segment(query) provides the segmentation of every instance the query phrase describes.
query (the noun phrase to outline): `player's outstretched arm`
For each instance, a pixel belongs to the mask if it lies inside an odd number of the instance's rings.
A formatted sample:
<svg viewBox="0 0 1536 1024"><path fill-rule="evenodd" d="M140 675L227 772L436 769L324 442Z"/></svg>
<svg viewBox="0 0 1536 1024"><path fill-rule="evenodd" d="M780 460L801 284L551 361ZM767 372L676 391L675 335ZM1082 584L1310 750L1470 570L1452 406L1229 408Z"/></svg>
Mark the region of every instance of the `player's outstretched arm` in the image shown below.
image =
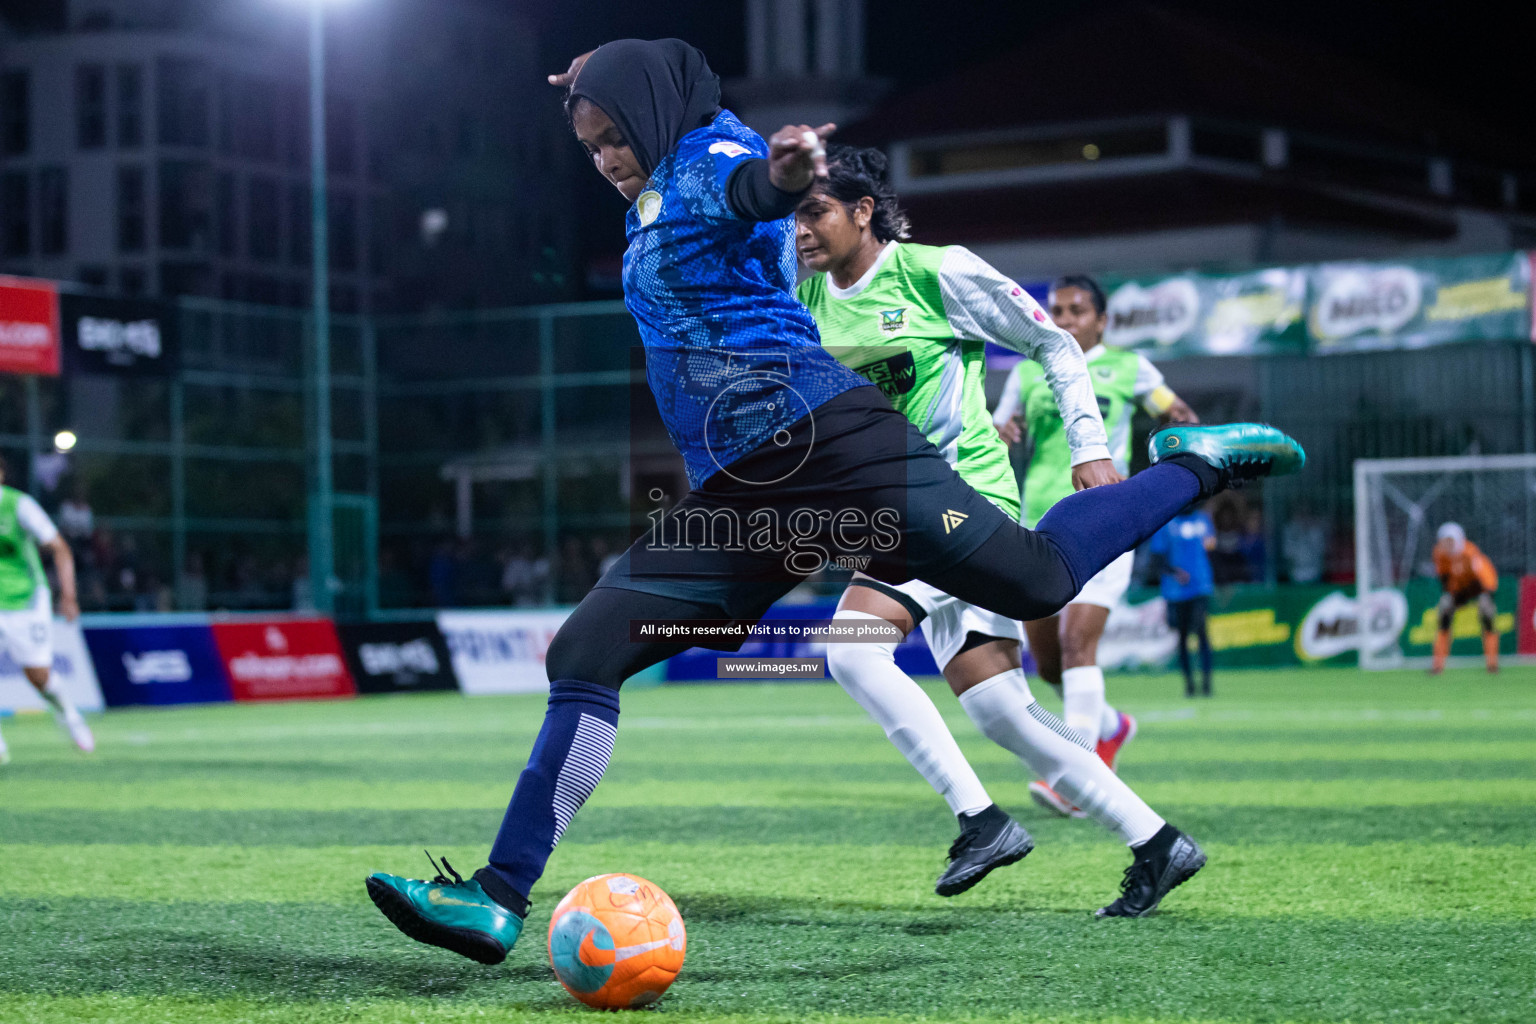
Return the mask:
<svg viewBox="0 0 1536 1024"><path fill-rule="evenodd" d="M56 535L46 547L52 556L59 584L58 613L72 623L79 615L75 565L71 549L62 535Z"/></svg>
<svg viewBox="0 0 1536 1024"><path fill-rule="evenodd" d="M945 313L956 338L996 342L1040 363L1061 414L1072 455L1074 485L1078 490L1122 480L1111 462L1106 433L1081 348L1070 334L1058 327L1020 286L962 246L948 248L937 275Z"/></svg>

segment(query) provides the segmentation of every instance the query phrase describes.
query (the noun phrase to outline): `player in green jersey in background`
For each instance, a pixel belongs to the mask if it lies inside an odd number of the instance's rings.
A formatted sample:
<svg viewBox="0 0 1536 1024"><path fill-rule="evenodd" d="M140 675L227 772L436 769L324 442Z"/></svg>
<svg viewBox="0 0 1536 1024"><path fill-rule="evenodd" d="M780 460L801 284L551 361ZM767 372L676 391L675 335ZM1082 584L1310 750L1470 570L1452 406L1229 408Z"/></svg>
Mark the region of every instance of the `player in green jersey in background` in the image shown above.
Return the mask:
<svg viewBox="0 0 1536 1024"><path fill-rule="evenodd" d="M885 177L885 157L876 150L836 147L828 153L829 173L798 206L796 243L802 262L817 274L801 283L796 293L815 316L824 347L879 386L895 408L915 423L971 486L1013 517L1019 514L1018 491L1005 446L994 430L984 397L985 345L991 340L1025 354L1041 369L1066 447L1068 486L1087 487L1118 481L1083 356L1071 336L1058 328L1020 287L961 246L935 247L906 243L907 222ZM1140 916L1205 862L1192 840L1167 824L1124 784L1094 752L1092 736L1072 730L1034 701L1020 666L1019 623L950 596L918 579L894 587L858 573L839 601L837 621L887 621L904 637L920 624L941 670L967 713L985 735L1015 754L1131 846L1140 871L1163 843L1188 842L1192 855L1185 867L1152 886L1126 882L1123 896L1098 913L1110 916ZM835 679L860 703L957 815L961 829L935 891L945 896L968 890L994 868L1020 860L1034 845L1026 832L992 802L925 693L893 661L897 642L829 644L827 661Z"/></svg>
<svg viewBox="0 0 1536 1024"><path fill-rule="evenodd" d="M59 612L72 622L79 615L74 567L71 550L45 512L31 497L5 484L6 465L0 458L0 647L19 665L28 681L51 707L58 722L80 749L89 752L95 747L92 733L57 681L49 679L52 662L52 598L39 555L39 546L48 550L53 557L60 585ZM0 737L0 765L9 762L9 750Z"/></svg>
<svg viewBox="0 0 1536 1024"><path fill-rule="evenodd" d="M1111 610L1130 586L1135 553L1129 551L1091 579L1061 614L1025 624L1028 643L1041 676L1062 694L1065 724L1096 739L1097 753L1114 769L1120 750L1135 735L1136 721L1106 702L1104 673L1097 663L1097 651ZM1047 300L1052 320L1072 336L1085 354L1095 395L1109 435L1109 448L1116 470L1122 477L1129 472L1132 421L1138 404L1163 424L1200 422L1191 408L1168 388L1160 371L1140 353L1105 346L1106 304L1104 292L1092 278L1078 274L1056 280ZM1039 364L1025 360L1013 366L993 418L998 432L1009 444L1021 441L1020 416L1034 445L1024 483L1024 524L1032 529L1054 504L1074 491L1071 469L1073 451L1050 387ZM1083 816L1078 808L1043 779L1031 784L1030 793L1040 806L1065 816Z"/></svg>

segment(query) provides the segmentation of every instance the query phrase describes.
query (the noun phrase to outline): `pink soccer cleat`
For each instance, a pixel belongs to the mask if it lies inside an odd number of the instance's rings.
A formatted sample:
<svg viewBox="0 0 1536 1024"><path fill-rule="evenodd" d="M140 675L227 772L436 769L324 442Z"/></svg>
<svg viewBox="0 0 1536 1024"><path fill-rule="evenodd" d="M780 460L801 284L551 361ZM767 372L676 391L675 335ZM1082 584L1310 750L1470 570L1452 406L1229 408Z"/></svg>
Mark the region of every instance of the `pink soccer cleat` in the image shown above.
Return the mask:
<svg viewBox="0 0 1536 1024"><path fill-rule="evenodd" d="M1043 781L1037 780L1030 783L1029 792L1035 803L1044 809L1060 816L1071 818L1085 818L1085 813Z"/></svg>
<svg viewBox="0 0 1536 1024"><path fill-rule="evenodd" d="M1117 770L1117 762L1121 749L1135 737L1137 730L1137 723L1134 717L1119 711L1120 727L1110 739L1102 739L1097 742L1096 751L1099 757L1113 770Z"/></svg>

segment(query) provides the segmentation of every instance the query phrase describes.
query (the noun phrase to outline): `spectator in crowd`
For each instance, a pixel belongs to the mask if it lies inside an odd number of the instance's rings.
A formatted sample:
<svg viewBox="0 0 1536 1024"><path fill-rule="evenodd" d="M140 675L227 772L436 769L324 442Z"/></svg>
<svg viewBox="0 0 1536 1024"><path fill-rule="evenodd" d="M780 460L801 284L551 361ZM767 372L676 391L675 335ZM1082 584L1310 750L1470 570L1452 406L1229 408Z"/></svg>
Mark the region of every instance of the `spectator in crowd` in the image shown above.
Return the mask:
<svg viewBox="0 0 1536 1024"><path fill-rule="evenodd" d="M379 553L377 586L379 603L382 608L401 608L410 607L414 602L414 595L410 577L401 567L398 554L394 546L382 546Z"/></svg>
<svg viewBox="0 0 1536 1024"><path fill-rule="evenodd" d="M194 611L202 611L208 607L209 589L202 552L193 551L188 553L183 570L178 579L177 586L179 604L183 610Z"/></svg>
<svg viewBox="0 0 1536 1024"><path fill-rule="evenodd" d="M70 486L70 493L61 504L58 511L58 526L62 534L73 543L89 542L95 532L94 515L86 497L86 489L83 482L76 480Z"/></svg>
<svg viewBox="0 0 1536 1024"><path fill-rule="evenodd" d="M448 608L455 607L457 603L457 568L454 556L454 545L450 540L444 539L435 547L428 565L428 581L430 594L434 605L440 608Z"/></svg>
<svg viewBox="0 0 1536 1024"><path fill-rule="evenodd" d="M1281 531L1281 550L1287 577L1291 582L1309 584L1321 582L1328 545L1327 527L1322 519L1315 515L1309 502L1303 499L1294 505Z"/></svg>

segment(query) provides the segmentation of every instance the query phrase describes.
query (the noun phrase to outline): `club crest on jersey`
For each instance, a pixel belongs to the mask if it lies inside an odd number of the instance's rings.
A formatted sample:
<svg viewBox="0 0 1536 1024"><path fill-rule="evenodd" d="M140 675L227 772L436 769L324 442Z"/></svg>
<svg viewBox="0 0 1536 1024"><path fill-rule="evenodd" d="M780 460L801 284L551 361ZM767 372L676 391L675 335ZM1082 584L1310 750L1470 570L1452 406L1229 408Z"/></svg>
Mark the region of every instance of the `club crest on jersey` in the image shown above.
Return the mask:
<svg viewBox="0 0 1536 1024"><path fill-rule="evenodd" d="M1108 367L1098 367L1094 371L1100 379L1107 381L1112 379L1114 375L1113 369Z"/></svg>
<svg viewBox="0 0 1536 1024"><path fill-rule="evenodd" d="M888 333L894 333L903 329L906 325L906 307L893 310L884 310L879 312L881 331Z"/></svg>
<svg viewBox="0 0 1536 1024"><path fill-rule="evenodd" d="M651 190L642 193L636 201L637 214L641 225L647 226L656 220L660 212L662 197L659 192Z"/></svg>
<svg viewBox="0 0 1536 1024"><path fill-rule="evenodd" d="M941 518L947 535L954 529L959 527L968 517L968 515L951 509L946 509Z"/></svg>

